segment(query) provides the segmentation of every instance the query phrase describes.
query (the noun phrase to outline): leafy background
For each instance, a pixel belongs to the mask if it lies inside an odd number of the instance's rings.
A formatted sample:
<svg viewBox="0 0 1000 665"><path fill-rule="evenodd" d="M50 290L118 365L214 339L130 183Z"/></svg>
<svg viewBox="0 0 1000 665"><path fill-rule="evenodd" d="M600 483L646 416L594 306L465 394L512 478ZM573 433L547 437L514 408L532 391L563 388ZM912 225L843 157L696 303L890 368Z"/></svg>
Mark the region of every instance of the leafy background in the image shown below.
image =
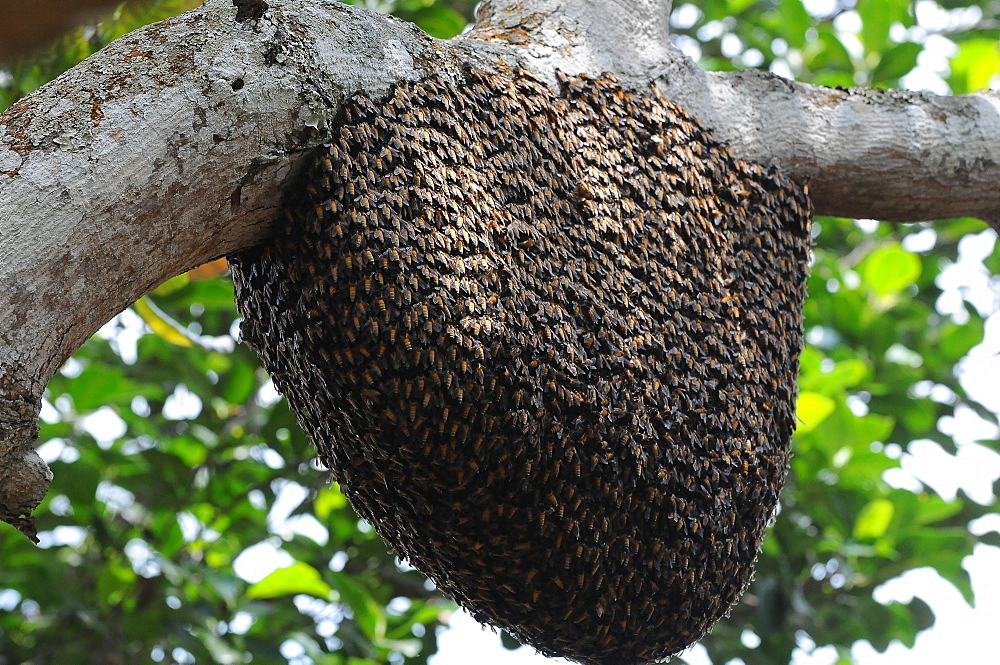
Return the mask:
<svg viewBox="0 0 1000 665"><path fill-rule="evenodd" d="M234 343L236 315L224 261L170 280L111 322L65 366L48 387L40 443L57 479L40 511L41 550L9 528L0 531L0 664L275 663L347 665L426 663L453 608L420 575L395 559L311 460L312 450L248 348ZM923 602L883 605L872 599L875 588L910 569L929 565L974 602L963 560L977 543L1000 543L996 531L973 537L968 523L997 511L996 499L935 493L926 483L895 481L912 441L952 456L960 453L949 424L972 413L994 431L998 416L966 394L955 367L983 338L985 317L995 308L1000 253L992 251L977 268L993 305L980 305L941 290L965 240L983 232L985 225L969 218L908 226L819 217L806 314L807 347L802 358L800 418L791 473L778 516L763 548L756 581L738 606L703 642L716 664L738 658L748 665L788 663L797 644L832 645L841 663L851 663L850 645L865 639L881 650L894 639L908 645L934 618ZM918 86L957 94L984 88L1000 73L1000 9L995 2L876 0L706 0L674 7L675 42L711 70L754 66L825 85ZM129 2L99 24L84 26L39 54L0 66L0 109L123 33L198 5L194 0ZM473 3L466 0L368 0L364 5L411 20L439 38L459 33L473 17ZM274 561L263 573L248 565L254 558ZM980 444L1000 451L995 439Z"/></svg>

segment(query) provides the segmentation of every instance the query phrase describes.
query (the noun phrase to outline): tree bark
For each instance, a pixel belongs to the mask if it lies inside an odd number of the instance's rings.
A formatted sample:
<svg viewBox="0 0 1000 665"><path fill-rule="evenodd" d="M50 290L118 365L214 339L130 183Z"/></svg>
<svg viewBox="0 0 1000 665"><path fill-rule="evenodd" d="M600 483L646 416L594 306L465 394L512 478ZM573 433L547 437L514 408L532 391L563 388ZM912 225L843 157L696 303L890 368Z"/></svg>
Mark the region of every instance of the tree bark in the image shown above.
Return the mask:
<svg viewBox="0 0 1000 665"><path fill-rule="evenodd" d="M476 62L524 67L554 83L557 69L571 74L612 72L635 90L647 91L654 85L712 129L743 159L775 165L797 179L809 180L817 213L910 221L962 216L1000 220L1000 97L987 93L951 98L912 93L818 88L753 71L708 74L669 44L669 0L489 0L480 7L476 30L449 41L434 40L411 25L351 6L300 0L209 0L200 8L128 35L0 114L0 321L0 517L30 531L30 512L43 497L50 473L32 449L41 394L52 373L104 322L162 281L206 261L263 240L279 211L282 192L296 174L302 153L323 142L344 98L357 91L382 96L398 81L419 78L433 71L452 76Z"/></svg>

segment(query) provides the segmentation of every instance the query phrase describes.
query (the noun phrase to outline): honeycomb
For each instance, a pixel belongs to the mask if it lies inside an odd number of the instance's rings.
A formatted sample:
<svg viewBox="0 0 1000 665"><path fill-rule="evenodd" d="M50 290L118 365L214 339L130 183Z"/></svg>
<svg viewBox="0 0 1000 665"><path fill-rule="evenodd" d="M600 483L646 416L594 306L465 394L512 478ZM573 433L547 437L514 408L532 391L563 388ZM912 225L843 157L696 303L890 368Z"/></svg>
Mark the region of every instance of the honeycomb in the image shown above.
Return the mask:
<svg viewBox="0 0 1000 665"><path fill-rule="evenodd" d="M807 190L771 168L741 161L682 109L651 90L627 91L613 76L561 77L556 90L523 71L468 70L458 82L438 76L400 85L382 101L357 94L346 103L330 144L315 154L300 187L289 193L287 211L277 236L231 260L244 339L252 344L352 505L396 551L480 620L502 628L544 653L595 665L638 664L665 658L691 645L724 616L749 584L764 530L776 507L786 470L792 433L811 215Z"/></svg>

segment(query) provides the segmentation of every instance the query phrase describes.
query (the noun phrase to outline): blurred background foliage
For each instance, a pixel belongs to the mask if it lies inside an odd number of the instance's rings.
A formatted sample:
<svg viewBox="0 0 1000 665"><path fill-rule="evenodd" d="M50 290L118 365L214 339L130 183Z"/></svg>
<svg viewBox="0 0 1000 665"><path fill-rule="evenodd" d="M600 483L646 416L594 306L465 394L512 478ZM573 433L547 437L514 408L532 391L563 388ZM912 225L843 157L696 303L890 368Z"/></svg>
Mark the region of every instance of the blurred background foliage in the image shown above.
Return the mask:
<svg viewBox="0 0 1000 665"><path fill-rule="evenodd" d="M164 284L110 323L69 361L48 387L39 444L56 477L49 496L38 512L41 550L8 527L0 530L0 664L232 663L361 665L427 663L453 607L414 571L395 559L313 462L313 451L249 349L235 343L236 315L224 261L217 261ZM984 224L971 218L908 226L819 217L809 292L795 456L779 514L764 546L756 581L731 616L703 640L714 662L774 665L791 662L795 648L835 647L839 663L851 663L851 645L862 639L883 650L893 639L909 645L934 619L923 602L884 605L872 599L875 588L908 570L929 565L974 602L963 560L977 543L1000 543L995 531L974 537L968 524L996 512L995 497L937 492L905 469L915 441L949 457L972 445L998 451L996 414L969 395L959 364L983 339L985 318L997 309L1000 257ZM702 0L673 7L674 42L708 69L758 67L824 85L906 87L960 95L1000 82L1000 2L949 0ZM198 0L152 0L124 4L100 21L79 28L39 52L0 66L0 109L131 29L194 7ZM474 3L466 0L360 0L356 3L413 21L438 38L460 33L473 18ZM971 419L990 440L957 445L954 423Z"/></svg>

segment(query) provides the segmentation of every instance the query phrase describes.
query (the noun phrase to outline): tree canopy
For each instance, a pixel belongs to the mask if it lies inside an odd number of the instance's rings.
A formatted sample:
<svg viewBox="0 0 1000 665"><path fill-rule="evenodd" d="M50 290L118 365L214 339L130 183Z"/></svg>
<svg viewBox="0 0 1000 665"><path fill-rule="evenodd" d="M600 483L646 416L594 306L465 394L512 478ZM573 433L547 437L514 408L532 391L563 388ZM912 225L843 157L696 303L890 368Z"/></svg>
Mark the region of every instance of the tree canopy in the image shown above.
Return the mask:
<svg viewBox="0 0 1000 665"><path fill-rule="evenodd" d="M359 520L324 470L309 462L314 452L249 349L234 342L237 330L232 288L222 260L167 281L109 324L65 365L48 386L39 444L57 479L38 513L41 551L12 529L0 529L0 663L248 662L261 663L425 663L436 650L436 632L456 607L433 590L423 576L397 561L368 525ZM778 516L765 541L755 582L730 616L702 641L717 664L739 657L748 665L786 663L803 638L836 648L846 664L852 643L865 639L881 650L893 639L909 644L933 619L923 603L882 605L871 598L874 588L914 567L931 566L973 601L963 561L977 542L999 543L997 532L973 537L968 523L997 510L995 505L941 497L928 486L887 482L911 442L927 439L950 455L958 452L946 419L970 411L994 427L998 416L967 394L955 367L983 338L986 310L969 299L943 299L946 270L958 260L962 240L987 228L982 221L968 218L904 225L819 217L809 289L794 458ZM979 90L1000 79L1000 8L994 2L879 0L704 0L673 7L674 42L709 69L761 67L801 80L830 86L919 87L957 94ZM125 32L199 4L191 0L127 3L101 23L81 27L41 53L0 67L0 102L6 106ZM440 38L458 34L472 18L473 3L466 0L368 0L365 6L398 15ZM276 563L269 569L250 571L248 550ZM982 260L989 275L1000 271L1000 251ZM741 639L747 629L761 638L753 649ZM996 278L983 279L996 298ZM996 439L982 444L1000 452Z"/></svg>

